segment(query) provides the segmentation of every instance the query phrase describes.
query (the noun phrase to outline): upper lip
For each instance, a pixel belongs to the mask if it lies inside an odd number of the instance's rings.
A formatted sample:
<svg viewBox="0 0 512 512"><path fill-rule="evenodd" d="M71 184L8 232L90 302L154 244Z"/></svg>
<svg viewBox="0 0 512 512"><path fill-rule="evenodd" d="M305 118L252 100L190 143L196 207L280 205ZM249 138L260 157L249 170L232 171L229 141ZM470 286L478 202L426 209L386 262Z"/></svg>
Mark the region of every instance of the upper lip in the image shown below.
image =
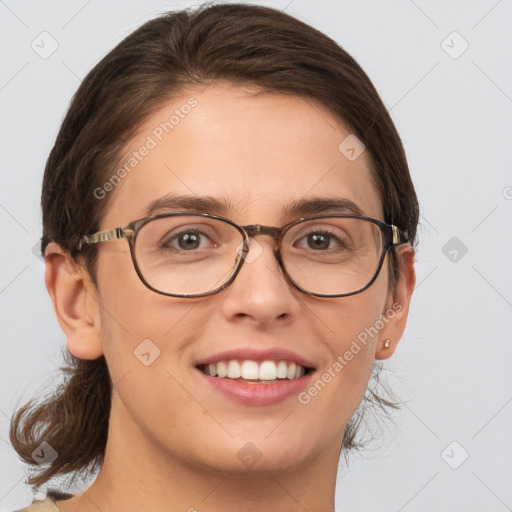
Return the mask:
<svg viewBox="0 0 512 512"><path fill-rule="evenodd" d="M290 350L282 348L259 349L248 347L250 348L240 348L224 351L202 359L195 364L197 366L216 363L220 361L239 360L250 360L258 362L262 362L268 360L284 360L295 363L309 369L314 369L314 365L310 360Z"/></svg>

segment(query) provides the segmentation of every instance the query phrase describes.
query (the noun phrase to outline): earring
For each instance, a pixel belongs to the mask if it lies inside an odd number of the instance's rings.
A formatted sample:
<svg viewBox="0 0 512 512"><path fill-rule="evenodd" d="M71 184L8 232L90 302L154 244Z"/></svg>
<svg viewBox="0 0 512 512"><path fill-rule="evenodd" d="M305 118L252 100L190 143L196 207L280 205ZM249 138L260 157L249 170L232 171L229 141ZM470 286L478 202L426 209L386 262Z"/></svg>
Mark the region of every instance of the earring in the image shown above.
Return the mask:
<svg viewBox="0 0 512 512"><path fill-rule="evenodd" d="M383 345L385 349L389 348L390 346L391 339L387 339L385 340Z"/></svg>

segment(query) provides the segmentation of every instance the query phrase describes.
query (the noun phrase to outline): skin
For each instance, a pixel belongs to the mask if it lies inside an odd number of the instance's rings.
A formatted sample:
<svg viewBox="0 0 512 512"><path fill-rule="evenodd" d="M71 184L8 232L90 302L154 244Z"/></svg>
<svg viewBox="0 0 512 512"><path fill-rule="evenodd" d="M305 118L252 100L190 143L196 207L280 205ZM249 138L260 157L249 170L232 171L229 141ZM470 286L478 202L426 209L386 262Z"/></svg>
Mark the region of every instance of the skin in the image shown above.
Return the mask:
<svg viewBox="0 0 512 512"><path fill-rule="evenodd" d="M389 293L387 258L376 282L367 290L351 297L324 299L305 295L288 285L272 252L273 239L263 235L256 239L264 251L251 264L246 263L234 283L217 295L198 299L173 298L154 293L143 285L134 270L125 239L98 245L98 286L93 286L86 271L75 264L57 244L50 244L46 252L46 283L72 355L90 360L105 355L114 384L109 436L104 464L95 482L85 492L57 504L62 512L160 510L207 511L333 511L336 476L345 427L363 396L374 361L392 356L405 328L410 300L415 282L413 248L407 245L399 247L402 276L394 297ZM140 147L155 127L193 96L199 103L137 166L110 195L108 210L100 229L110 229L146 216L145 206L169 192L212 197L229 202L230 208L222 214L242 225L255 224L281 226L295 219L282 215L282 208L296 200L320 197L352 199L368 216L383 219L382 202L370 178L369 161L365 152L352 163L337 148L350 132L321 104L300 97L275 94L255 96L250 88L221 83L186 91L150 117L129 146L127 153ZM293 397L272 406L245 406L207 389L192 367L197 360L234 347L283 347L312 360L319 374L328 370L364 328L371 326L396 301L403 307L307 406ZM149 366L144 366L132 353L142 340L150 338L160 349L160 356ZM252 468L241 463L236 453L250 441L263 456ZM384 350L383 340L390 338L391 346Z"/></svg>

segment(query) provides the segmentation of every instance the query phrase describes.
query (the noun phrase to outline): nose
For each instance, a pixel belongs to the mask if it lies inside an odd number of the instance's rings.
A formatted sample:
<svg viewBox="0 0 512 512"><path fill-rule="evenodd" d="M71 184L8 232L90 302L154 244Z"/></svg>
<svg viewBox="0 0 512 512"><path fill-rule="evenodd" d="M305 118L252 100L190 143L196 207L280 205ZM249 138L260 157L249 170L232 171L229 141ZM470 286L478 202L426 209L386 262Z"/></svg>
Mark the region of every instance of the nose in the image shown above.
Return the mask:
<svg viewBox="0 0 512 512"><path fill-rule="evenodd" d="M270 237L265 236L258 239L251 238L249 244L249 250L244 256L245 261L233 283L223 292L225 296L222 306L222 311L228 320L233 321L251 323L258 326L268 326L274 324L280 324L289 322L298 315L300 308L298 296L299 292L287 281L274 251L276 242Z"/></svg>

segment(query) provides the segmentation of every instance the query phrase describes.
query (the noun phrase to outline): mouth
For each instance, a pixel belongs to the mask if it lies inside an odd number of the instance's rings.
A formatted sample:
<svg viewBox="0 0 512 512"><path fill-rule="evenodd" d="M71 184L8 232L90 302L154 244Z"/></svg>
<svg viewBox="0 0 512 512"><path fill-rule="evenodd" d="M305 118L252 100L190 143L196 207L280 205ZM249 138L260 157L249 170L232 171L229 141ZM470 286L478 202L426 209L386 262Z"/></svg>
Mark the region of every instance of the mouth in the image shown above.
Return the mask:
<svg viewBox="0 0 512 512"><path fill-rule="evenodd" d="M278 347L264 349L249 346L228 350L195 362L196 373L212 397L223 397L247 406L271 406L294 398L309 385L316 371L312 362L306 358L290 350Z"/></svg>
<svg viewBox="0 0 512 512"><path fill-rule="evenodd" d="M227 379L250 384L274 384L285 381L295 380L311 373L315 368L302 365L297 362L289 360L274 360L270 359L262 361L257 361L249 359L242 360L236 359L227 359L212 363L196 365L196 368L206 375L212 377L219 379Z"/></svg>

